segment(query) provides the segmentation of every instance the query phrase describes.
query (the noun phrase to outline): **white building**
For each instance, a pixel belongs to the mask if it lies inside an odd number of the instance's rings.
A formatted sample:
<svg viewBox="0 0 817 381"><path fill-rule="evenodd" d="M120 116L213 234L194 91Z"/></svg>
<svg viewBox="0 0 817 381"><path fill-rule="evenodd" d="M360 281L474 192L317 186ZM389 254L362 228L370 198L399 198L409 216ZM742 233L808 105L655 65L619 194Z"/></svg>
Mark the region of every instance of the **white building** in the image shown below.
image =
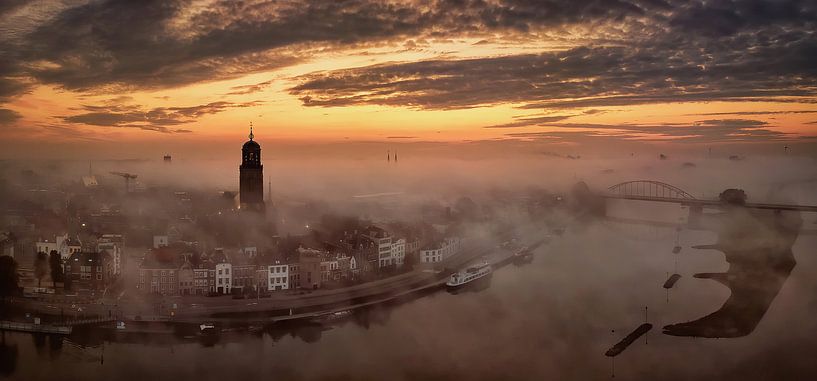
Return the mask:
<svg viewBox="0 0 817 381"><path fill-rule="evenodd" d="M289 265L285 264L276 264L268 266L268 279L267 286L269 291L278 290L289 290Z"/></svg>
<svg viewBox="0 0 817 381"><path fill-rule="evenodd" d="M60 236L56 236L54 240L45 240L36 242L36 246L37 252L42 252L48 254L52 251L56 251L60 253L61 259L65 262L73 254L82 250L81 244L75 240L71 240L67 233Z"/></svg>
<svg viewBox="0 0 817 381"><path fill-rule="evenodd" d="M258 252L257 247L245 247L241 249L241 253L246 257L248 258L252 258L256 257Z"/></svg>
<svg viewBox="0 0 817 381"><path fill-rule="evenodd" d="M217 293L225 294L229 294L231 292L232 282L232 265L229 263L218 263L214 266L216 271L215 278L216 283L215 285Z"/></svg>
<svg viewBox="0 0 817 381"><path fill-rule="evenodd" d="M104 234L97 240L97 251L105 250L110 254L113 261L114 269L114 275L121 275L123 268L123 257L122 253L124 248L124 240L122 235L116 234Z"/></svg>
<svg viewBox="0 0 817 381"><path fill-rule="evenodd" d="M396 265L398 268L403 266L405 260L406 250L406 241L403 237L392 242L391 247L391 255L392 263Z"/></svg>
<svg viewBox="0 0 817 381"><path fill-rule="evenodd" d="M168 246L169 242L169 237L166 235L155 235L153 238L153 248L157 249L161 247L165 247Z"/></svg>
<svg viewBox="0 0 817 381"><path fill-rule="evenodd" d="M437 263L442 261L459 252L461 241L459 238L446 238L434 245L420 251L420 263Z"/></svg>

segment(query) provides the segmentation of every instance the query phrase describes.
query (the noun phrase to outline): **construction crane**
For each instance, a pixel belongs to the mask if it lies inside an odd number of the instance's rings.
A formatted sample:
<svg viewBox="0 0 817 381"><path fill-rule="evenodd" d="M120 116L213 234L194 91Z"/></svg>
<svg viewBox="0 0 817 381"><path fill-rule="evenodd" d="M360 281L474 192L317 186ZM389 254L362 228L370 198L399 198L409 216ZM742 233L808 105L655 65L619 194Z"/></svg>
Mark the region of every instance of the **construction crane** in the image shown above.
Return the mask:
<svg viewBox="0 0 817 381"><path fill-rule="evenodd" d="M125 181L125 192L128 193L130 192L130 181L137 178L139 176L135 174L126 173L122 172L109 172L114 175L123 177Z"/></svg>

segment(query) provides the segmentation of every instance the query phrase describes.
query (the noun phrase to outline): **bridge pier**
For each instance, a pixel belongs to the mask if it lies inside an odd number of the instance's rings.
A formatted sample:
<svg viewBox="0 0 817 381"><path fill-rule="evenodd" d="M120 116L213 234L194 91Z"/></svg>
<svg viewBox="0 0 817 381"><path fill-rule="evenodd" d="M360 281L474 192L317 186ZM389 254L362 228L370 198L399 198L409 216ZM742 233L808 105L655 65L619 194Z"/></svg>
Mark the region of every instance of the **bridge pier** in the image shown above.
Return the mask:
<svg viewBox="0 0 817 381"><path fill-rule="evenodd" d="M689 228L693 229L697 229L702 228L703 206L699 205L691 205L687 208L689 209L687 223Z"/></svg>

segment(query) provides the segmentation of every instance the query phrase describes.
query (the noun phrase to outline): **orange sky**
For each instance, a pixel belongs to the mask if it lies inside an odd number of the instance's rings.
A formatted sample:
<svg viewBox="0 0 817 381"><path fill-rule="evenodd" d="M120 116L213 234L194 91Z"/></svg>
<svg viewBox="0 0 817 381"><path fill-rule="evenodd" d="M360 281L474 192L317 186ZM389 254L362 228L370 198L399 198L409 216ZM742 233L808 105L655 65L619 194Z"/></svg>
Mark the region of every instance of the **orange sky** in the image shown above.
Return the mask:
<svg viewBox="0 0 817 381"><path fill-rule="evenodd" d="M19 68L4 77L11 83L25 84L27 88L4 98L0 107L17 116L3 123L0 138L11 152L44 139L67 146L83 142L126 142L147 147L155 143L233 141L245 138L250 121L256 126L256 136L277 141L302 142L380 141L389 143L422 141L453 142L505 139L530 140L547 139L557 144L581 144L590 132L617 139L671 142L709 143L710 136L659 132L662 128L703 126L723 130L728 142L713 134L711 143L762 142L812 142L817 133L817 109L813 102L814 78L803 78L799 68L778 74L785 79L778 90L761 77L748 75L727 94L723 87L707 88L706 74L731 87L729 72L708 74L707 63L691 63L689 67L704 74L680 80L671 72L657 76L653 67L628 75L628 61L618 61L594 73L593 65L575 74L571 65L559 66L559 61L579 60L576 65L595 64L593 53L603 51L602 59L623 51L621 60L631 59L627 42L634 25L650 27L649 16L617 23L602 22L596 29L587 26L591 23L563 21L556 26L545 20L528 20L528 30L480 27L476 30L453 32L443 38L435 24L407 32L361 38L349 44L317 39L267 47L252 45L240 54L224 53L186 64L197 65L214 60L223 65L211 75L180 83L163 76L162 61L149 71L148 81L158 80L163 84L146 86L138 80L117 78L115 67L105 79L77 85L72 78L54 79L43 74L71 69L71 75L93 77L95 73L77 73L73 61L89 61L81 70L100 54L138 57L143 47L138 40L132 52L114 50L107 53L80 45L60 55L34 51L19 59ZM63 14L73 7L51 9L35 2L0 14L10 36L2 47L23 43L42 25L69 28L72 20ZM177 43L201 32L184 30L205 8L200 4L176 11L164 25ZM279 9L252 10L259 23L286 23ZM591 100L597 104L549 107L551 98L563 102ZM505 73L508 64L493 61L527 59L521 69ZM645 97L651 100L604 103L606 97ZM191 114L167 113L170 108L193 108L209 104L205 111L184 110ZM652 48L661 37L657 24L654 37L637 42ZM494 73L502 74L484 84L476 83L472 95L466 87ZM296 56L292 61L264 69L267 61ZM507 126L526 118L550 118L544 122ZM319 88L297 89L300 84L317 84L323 78L333 79ZM230 30L229 19L211 27L214 31ZM12 29L10 23L27 19L31 26ZM469 69L493 64L469 79ZM83 36L96 44L98 35L83 32ZM452 79L457 91L438 84ZM686 93L706 93L702 98L685 98ZM309 105L309 99L338 104ZM161 118L147 115L161 108ZM80 21L91 24L104 22L93 19ZM301 17L318 18L316 11ZM92 9L95 13L120 10ZM123 65L121 58L109 65ZM376 20L386 24L381 13ZM601 90L587 90L598 84ZM752 30L735 32L751 35ZM564 95L574 90L578 96Z"/></svg>

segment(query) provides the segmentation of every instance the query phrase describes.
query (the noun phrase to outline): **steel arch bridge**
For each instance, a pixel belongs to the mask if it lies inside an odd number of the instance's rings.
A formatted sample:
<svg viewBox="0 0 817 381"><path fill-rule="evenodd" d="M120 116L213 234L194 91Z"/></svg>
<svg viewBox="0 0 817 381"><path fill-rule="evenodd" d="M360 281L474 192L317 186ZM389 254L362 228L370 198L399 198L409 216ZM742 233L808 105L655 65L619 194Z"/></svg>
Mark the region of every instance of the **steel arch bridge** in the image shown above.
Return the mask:
<svg viewBox="0 0 817 381"><path fill-rule="evenodd" d="M676 203L690 208L690 216L700 214L703 208L724 208L724 203L718 199L698 199L682 189L666 183L650 180L637 180L620 183L607 188L607 193L601 196L608 199L619 199ZM764 203L747 203L742 205L747 208L811 212L817 213L817 205L779 204Z"/></svg>
<svg viewBox="0 0 817 381"><path fill-rule="evenodd" d="M697 199L689 193L679 188L669 184L657 181L647 180L637 180L620 183L607 188L609 197L630 199L653 200L678 201L693 201Z"/></svg>

